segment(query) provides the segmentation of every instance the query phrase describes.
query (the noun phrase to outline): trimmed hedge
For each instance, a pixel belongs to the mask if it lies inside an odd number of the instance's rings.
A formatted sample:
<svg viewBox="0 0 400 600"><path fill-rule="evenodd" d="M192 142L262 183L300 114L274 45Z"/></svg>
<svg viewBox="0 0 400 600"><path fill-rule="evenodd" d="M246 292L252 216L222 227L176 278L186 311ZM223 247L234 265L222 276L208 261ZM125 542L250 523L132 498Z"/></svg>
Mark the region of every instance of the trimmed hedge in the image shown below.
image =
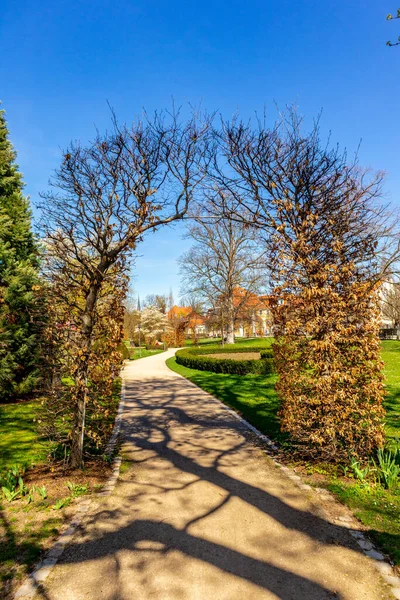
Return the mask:
<svg viewBox="0 0 400 600"><path fill-rule="evenodd" d="M158 345L154 344L146 344L146 349L149 350L164 350L164 344L162 343ZM168 349L168 347L166 343L165 345L165 349Z"/></svg>
<svg viewBox="0 0 400 600"><path fill-rule="evenodd" d="M205 370L214 372L241 375L252 374L270 374L274 372L274 365L272 351L261 348L254 347L244 348L220 348L197 348L183 349L176 352L176 362L181 365L192 369ZM215 358L206 355L223 353L249 353L260 352L261 359L238 360Z"/></svg>

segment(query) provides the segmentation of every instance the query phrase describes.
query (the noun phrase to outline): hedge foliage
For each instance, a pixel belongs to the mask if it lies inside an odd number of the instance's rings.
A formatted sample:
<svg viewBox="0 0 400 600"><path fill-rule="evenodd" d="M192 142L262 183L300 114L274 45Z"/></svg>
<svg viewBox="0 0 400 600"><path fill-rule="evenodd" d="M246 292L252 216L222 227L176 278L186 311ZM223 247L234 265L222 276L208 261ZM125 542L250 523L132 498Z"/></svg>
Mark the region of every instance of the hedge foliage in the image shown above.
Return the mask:
<svg viewBox="0 0 400 600"><path fill-rule="evenodd" d="M119 352L120 351L123 360L130 359L130 351L128 347L127 347L125 343L121 343L118 347Z"/></svg>
<svg viewBox="0 0 400 600"><path fill-rule="evenodd" d="M274 372L274 368L273 355L271 350L265 350L265 347L261 348L256 347L242 348L223 348L220 347L216 348L187 348L177 351L176 356L176 362L181 365L192 369L205 370L214 372L239 375L254 374L270 374ZM261 359L238 360L226 358L222 359L208 355L222 353L226 354L243 353L253 353L259 351L261 355Z"/></svg>

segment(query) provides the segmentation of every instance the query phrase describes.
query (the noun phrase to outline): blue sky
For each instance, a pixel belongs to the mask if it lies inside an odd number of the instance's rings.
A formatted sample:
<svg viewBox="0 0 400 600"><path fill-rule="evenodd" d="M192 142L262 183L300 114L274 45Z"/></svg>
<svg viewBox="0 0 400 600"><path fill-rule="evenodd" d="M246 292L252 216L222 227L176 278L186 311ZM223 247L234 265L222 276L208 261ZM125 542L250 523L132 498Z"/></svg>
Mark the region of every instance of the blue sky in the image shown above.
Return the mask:
<svg viewBox="0 0 400 600"><path fill-rule="evenodd" d="M386 191L388 200L400 205L400 174L398 165L400 76L400 47L387 48L385 42L400 35L400 21L386 22L386 14L397 10L396 0L264 0L196 2L187 1L61 0L33 0L23 3L12 0L3 0L0 21L0 98L6 111L12 140L18 152L18 160L33 202L46 187L51 172L59 163L61 150L72 139L89 140L96 126L101 130L109 124L108 100L115 109L120 121L130 121L145 107L148 111L169 106L173 96L177 103L201 103L210 110L219 110L228 118L237 110L246 117L266 108L272 123L275 117L275 102L281 107L296 102L302 114L310 120L323 110L322 128L352 154L362 139L359 155L361 164L387 172ZM182 237L182 226L149 236L141 246L134 270L134 287L142 295L172 290L179 297L179 279L176 259L189 244Z"/></svg>

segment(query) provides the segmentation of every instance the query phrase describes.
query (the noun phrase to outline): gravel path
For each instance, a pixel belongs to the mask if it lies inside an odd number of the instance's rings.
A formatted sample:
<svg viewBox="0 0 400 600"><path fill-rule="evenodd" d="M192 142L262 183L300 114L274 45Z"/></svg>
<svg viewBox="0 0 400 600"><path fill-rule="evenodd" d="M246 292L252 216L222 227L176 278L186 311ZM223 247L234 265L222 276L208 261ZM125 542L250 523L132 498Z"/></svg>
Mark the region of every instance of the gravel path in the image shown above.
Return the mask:
<svg viewBox="0 0 400 600"><path fill-rule="evenodd" d="M125 368L126 402L123 416L124 458L120 479L112 495L99 501L90 514L85 528L77 533L36 597L51 600L257 600L263 599L306 600L342 599L351 600L375 600L391 598L372 561L363 555L346 528L328 522L315 505L312 493L298 488L253 442L244 426L210 396L167 368L164 361L175 352L168 352L133 362Z"/></svg>

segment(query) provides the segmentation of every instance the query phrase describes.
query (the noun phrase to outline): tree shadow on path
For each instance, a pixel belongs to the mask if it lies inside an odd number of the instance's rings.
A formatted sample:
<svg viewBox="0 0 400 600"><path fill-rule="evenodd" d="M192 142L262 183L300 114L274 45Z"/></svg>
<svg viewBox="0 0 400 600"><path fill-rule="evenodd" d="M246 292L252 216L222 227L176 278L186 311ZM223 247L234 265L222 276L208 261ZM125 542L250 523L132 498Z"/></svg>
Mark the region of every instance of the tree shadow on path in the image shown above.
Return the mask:
<svg viewBox="0 0 400 600"><path fill-rule="evenodd" d="M242 475L237 478L231 474L235 468L252 469L255 449L246 440L248 433L241 423L212 399L207 400L201 390L182 384L180 380L161 378L128 383L123 428L125 440L124 450L136 466L132 481L120 483L120 506L99 511L88 525L89 537L71 545L61 558L62 566L90 563L110 558L107 575L113 582L113 592L106 596L93 589L90 598L128 599L120 580L122 574L118 556L121 551L130 551L136 560L130 568L130 577L141 589L148 584L150 554L161 561L177 552L184 557L215 567L222 574L228 574L258 587L256 598L275 596L284 600L320 600L351 597L342 592L341 584L321 583L324 579L316 570L315 581L282 565L262 560L213 538L212 524L204 537L193 532L193 525L203 527L207 518L213 519L233 501L240 501L283 527L287 537L274 550L280 559L287 553L288 565L301 565L301 552L287 544L294 535L311 545L317 558L320 551L339 546L346 548L346 554L331 565L340 580L342 566L346 563L347 577L360 578L360 565L353 565L350 557L359 555L359 549L347 529L332 524L310 511L297 508L267 490L268 483L259 487ZM166 498L186 492L193 486L212 484L203 504L195 504L196 492L192 491L182 506L182 514L175 515ZM269 469L275 485L290 488L284 497L289 499L302 493L288 481L282 481L282 475L274 473L274 467L265 463L265 469ZM184 585L190 585L176 573L175 584L180 586L174 597L191 600ZM276 542L274 538L268 539L268 531L260 530L259 549ZM150 502L157 502L161 513L152 515ZM167 598L160 589L160 594L139 597ZM217 502L211 495L213 490L220 490ZM50 587L46 592L46 599L51 600L53 591ZM241 595L231 595L232 600L241 599ZM232 522L232 533L238 525Z"/></svg>

